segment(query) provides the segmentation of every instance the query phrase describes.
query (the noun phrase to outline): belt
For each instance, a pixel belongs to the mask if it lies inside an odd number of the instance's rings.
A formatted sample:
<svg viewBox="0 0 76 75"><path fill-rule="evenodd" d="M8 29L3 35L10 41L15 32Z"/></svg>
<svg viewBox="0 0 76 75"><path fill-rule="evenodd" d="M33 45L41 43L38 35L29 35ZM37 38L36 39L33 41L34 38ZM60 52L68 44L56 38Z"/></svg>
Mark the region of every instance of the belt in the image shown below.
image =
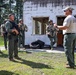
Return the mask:
<svg viewBox="0 0 76 75"><path fill-rule="evenodd" d="M65 33L64 35L75 34L76 34L76 33Z"/></svg>

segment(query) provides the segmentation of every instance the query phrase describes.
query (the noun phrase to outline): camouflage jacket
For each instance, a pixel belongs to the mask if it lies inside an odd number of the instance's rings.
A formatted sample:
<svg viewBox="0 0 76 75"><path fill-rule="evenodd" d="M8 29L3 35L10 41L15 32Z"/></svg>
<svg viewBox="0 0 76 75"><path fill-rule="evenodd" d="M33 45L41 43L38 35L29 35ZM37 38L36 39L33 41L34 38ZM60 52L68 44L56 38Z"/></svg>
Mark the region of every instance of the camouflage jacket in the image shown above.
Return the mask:
<svg viewBox="0 0 76 75"><path fill-rule="evenodd" d="M56 36L58 30L55 26L54 28L54 25L48 25L46 29L47 36L48 35L50 35L52 37Z"/></svg>

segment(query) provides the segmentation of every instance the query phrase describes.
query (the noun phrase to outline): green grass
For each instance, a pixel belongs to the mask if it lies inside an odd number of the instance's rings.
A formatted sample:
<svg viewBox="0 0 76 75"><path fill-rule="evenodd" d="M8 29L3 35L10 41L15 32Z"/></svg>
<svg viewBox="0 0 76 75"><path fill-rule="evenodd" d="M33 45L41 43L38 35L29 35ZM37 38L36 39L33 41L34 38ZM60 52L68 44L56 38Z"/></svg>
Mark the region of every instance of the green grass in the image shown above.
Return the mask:
<svg viewBox="0 0 76 75"><path fill-rule="evenodd" d="M3 39L4 38L0 36L0 46L3 46L4 44Z"/></svg>
<svg viewBox="0 0 76 75"><path fill-rule="evenodd" d="M19 52L19 56L23 59L19 60L17 60L14 62L8 61L8 51L4 51L0 52L0 75L76 75L76 69L69 69L65 68L66 59L65 54L58 54L52 53L38 52L34 52L30 54L29 54L25 52ZM0 37L0 46L4 45L3 44L3 37ZM76 57L76 54L75 55Z"/></svg>
<svg viewBox="0 0 76 75"><path fill-rule="evenodd" d="M14 62L8 61L8 55L7 51L3 51L3 53L0 53L0 75L76 75L76 69L69 69L65 68L66 59L65 54L58 54L52 53L38 52L34 52L30 54L29 54L25 52L19 52L19 56L23 59L19 60L17 60Z"/></svg>

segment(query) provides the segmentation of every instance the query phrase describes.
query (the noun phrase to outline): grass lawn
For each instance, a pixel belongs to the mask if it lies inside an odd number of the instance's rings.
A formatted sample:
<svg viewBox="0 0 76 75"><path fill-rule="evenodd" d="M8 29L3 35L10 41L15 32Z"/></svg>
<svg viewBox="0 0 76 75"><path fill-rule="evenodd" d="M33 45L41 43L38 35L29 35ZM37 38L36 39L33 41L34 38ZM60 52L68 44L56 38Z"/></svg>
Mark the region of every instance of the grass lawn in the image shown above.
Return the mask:
<svg viewBox="0 0 76 75"><path fill-rule="evenodd" d="M0 36L0 46L3 46L4 44L3 39L4 38Z"/></svg>
<svg viewBox="0 0 76 75"><path fill-rule="evenodd" d="M62 54L60 54L56 53L58 54L53 53L39 52L34 52L30 54L25 52L19 52L19 56L23 59L19 60L14 59L17 61L14 62L8 61L8 56L7 51L3 51L3 53L0 53L0 75L76 75L76 69L69 69L65 68L66 58L64 53ZM76 54L75 55L76 57Z"/></svg>

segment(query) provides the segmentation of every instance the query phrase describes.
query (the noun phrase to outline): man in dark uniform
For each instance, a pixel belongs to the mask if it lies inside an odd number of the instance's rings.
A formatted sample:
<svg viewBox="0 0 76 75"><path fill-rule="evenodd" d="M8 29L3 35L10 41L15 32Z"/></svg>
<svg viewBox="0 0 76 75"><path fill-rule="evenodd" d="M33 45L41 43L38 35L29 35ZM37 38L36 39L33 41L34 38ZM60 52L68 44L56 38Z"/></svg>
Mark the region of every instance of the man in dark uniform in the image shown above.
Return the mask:
<svg viewBox="0 0 76 75"><path fill-rule="evenodd" d="M14 58L19 59L18 54L18 36L19 32L18 25L15 24L14 19L14 15L13 14L9 14L8 19L9 17L9 21L6 22L6 28L8 35L8 49L9 59L10 61L14 61L13 57L14 56ZM13 54L14 54L14 55L13 55Z"/></svg>
<svg viewBox="0 0 76 75"><path fill-rule="evenodd" d="M21 19L20 18L18 26L20 31L19 38L18 42L19 40L19 48L22 43L22 47L24 47L25 37L25 31L27 31L27 26L23 24L23 20Z"/></svg>
<svg viewBox="0 0 76 75"><path fill-rule="evenodd" d="M6 51L7 49L7 32L5 26L5 24L7 20L6 18L4 21L4 24L1 25L1 36L3 36L4 40L4 44Z"/></svg>

